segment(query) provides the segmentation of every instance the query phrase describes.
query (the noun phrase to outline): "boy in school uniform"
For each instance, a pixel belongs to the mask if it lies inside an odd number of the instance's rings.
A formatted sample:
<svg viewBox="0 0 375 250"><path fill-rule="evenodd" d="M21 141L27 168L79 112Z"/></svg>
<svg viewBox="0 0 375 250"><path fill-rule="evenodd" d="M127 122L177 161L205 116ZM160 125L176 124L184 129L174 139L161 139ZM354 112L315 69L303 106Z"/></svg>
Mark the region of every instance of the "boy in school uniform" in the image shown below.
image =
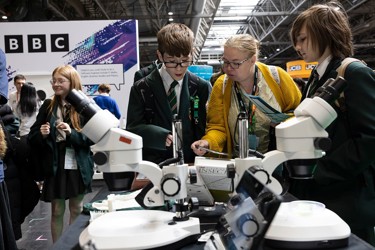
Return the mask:
<svg viewBox="0 0 375 250"><path fill-rule="evenodd" d="M136 82L131 88L127 118L127 130L139 135L143 138L143 159L157 163L173 157L172 132L172 124L174 115L177 114L182 123L182 149L185 164L194 162L195 154L190 148L191 143L204 135L206 122L206 106L211 90L211 86L209 82L189 72L187 67L193 64L194 34L185 24L172 23L163 27L157 34L158 44L157 56L162 65L155 68L145 77Z"/></svg>

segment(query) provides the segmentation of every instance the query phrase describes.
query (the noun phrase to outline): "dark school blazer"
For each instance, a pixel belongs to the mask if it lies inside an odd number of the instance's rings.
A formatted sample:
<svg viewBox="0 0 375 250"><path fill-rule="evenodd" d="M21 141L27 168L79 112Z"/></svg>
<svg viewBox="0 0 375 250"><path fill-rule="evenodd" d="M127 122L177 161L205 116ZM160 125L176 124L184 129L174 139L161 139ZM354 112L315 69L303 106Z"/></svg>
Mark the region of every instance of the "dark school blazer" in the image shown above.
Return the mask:
<svg viewBox="0 0 375 250"><path fill-rule="evenodd" d="M173 146L166 148L165 143L167 135L171 133L172 129L172 114L162 80L158 70L154 70L148 75L139 81L146 81L150 88L153 94L154 104L153 113L154 111L152 122L148 124L145 114L145 106L142 95L138 89L132 86L130 94L127 117L127 130L141 136L143 140L143 159L152 162L159 163L165 160L173 157ZM206 105L212 88L210 83L200 77L197 83L197 96L199 97L198 118L198 123L193 127L192 122L191 105L190 96L188 88L189 75L187 72L184 77L181 90L179 111L178 115L182 123L183 139L183 151L185 164L194 162L195 155L190 147L193 142L200 139L205 134L206 116Z"/></svg>
<svg viewBox="0 0 375 250"><path fill-rule="evenodd" d="M40 109L35 122L31 127L28 139L32 149L32 154L40 155L39 162L44 176L56 175L57 165L57 156L56 133L55 122L57 118L53 115L48 115L48 107L51 103L51 99L45 100ZM81 173L84 184L86 188L91 189L91 183L94 171L93 168L94 167L92 153L90 147L93 143L90 139L83 134L73 129L71 131L71 135L66 138L74 149L76 157L78 169ZM51 124L50 129L50 133L47 138L43 138L40 129L41 125L46 123L47 121ZM55 113L56 109L52 112Z"/></svg>

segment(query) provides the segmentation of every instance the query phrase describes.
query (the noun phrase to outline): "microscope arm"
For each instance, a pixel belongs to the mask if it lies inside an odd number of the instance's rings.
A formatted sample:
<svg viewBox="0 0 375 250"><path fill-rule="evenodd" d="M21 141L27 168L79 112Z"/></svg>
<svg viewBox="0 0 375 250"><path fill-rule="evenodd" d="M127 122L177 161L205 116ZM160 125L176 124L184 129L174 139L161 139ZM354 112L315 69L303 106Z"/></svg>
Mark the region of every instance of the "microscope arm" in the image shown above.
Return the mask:
<svg viewBox="0 0 375 250"><path fill-rule="evenodd" d="M262 160L262 164L263 168L269 175L270 182L266 186L275 193L280 195L283 191L283 189L278 180L276 180L273 176L272 178L272 174L279 165L289 160L298 159L310 159L317 158L321 157L321 154L312 155L311 152L284 152L276 150L272 150L274 151L266 152L264 156L265 156ZM259 178L263 183L267 183L266 182ZM257 175L256 173L253 174Z"/></svg>
<svg viewBox="0 0 375 250"><path fill-rule="evenodd" d="M110 128L100 140L96 144L91 147L91 149L94 154L94 160L97 166L100 171L113 173L120 172L137 172L147 177L152 182L153 186L144 196L142 205L147 207L160 206L164 205L164 196L160 189L160 185L163 175L162 171L158 165L154 163L142 160L142 141L141 137L124 130L117 128ZM89 122L84 128L84 130L91 130ZM98 126L96 122L96 127Z"/></svg>

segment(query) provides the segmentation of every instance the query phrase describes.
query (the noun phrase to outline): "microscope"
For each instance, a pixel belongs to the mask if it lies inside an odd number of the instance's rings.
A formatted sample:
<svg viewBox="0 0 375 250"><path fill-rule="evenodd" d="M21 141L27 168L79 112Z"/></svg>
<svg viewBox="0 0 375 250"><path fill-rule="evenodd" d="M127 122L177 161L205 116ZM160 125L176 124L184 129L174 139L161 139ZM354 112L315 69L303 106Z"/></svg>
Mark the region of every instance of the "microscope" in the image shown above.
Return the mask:
<svg viewBox="0 0 375 250"><path fill-rule="evenodd" d="M289 160L301 159L304 160L315 159L323 157L325 153L331 146L331 142L325 129L336 119L337 113L331 105L339 96L346 85L346 81L341 77L334 79L330 79L321 87L317 91L313 98L306 98L294 111L294 117L290 118L275 127L277 149L266 153L264 155L258 154L254 154L257 156L249 156L249 151L247 139L247 118L243 113L239 120L239 138L239 144L240 152L239 157L234 160L235 184L237 185L246 170L251 169L258 179L262 181L271 190L277 194L282 194L282 190L281 184L271 175L279 165Z"/></svg>
<svg viewBox="0 0 375 250"><path fill-rule="evenodd" d="M277 150L269 151L263 155L249 156L247 137L247 119L246 114L239 114L239 157L234 160L234 164L228 164L227 170L228 176L233 177L235 181L235 191L228 203L228 210L218 223L216 232L207 243L205 249L257 249L265 238L273 247L284 247L290 249L322 248L335 246L340 247L348 243L350 228L341 218L317 202L289 202L282 202L282 185L271 175L279 165L289 160L298 159L316 159L324 156L326 150L330 148L331 142L325 129L337 118L337 113L331 105L339 96L346 85L346 81L341 76L334 79L329 79L317 92L313 98L306 98L294 111L295 116L276 126L276 138ZM318 207L319 213L315 213L309 210Z"/></svg>
<svg viewBox="0 0 375 250"><path fill-rule="evenodd" d="M189 176L187 164L184 164L182 154L179 150L181 146L180 136L173 134L175 151L173 159L161 167L154 163L142 160L142 138L125 130L118 128L119 122L108 110L103 110L99 107L82 92L74 89L68 95L66 99L86 121L81 132L95 143L91 148L96 165L100 171L112 173L123 172L137 172L148 178L150 182L135 199L145 210L139 210L117 211L104 214L92 222L80 236L81 246L89 244L95 249L146 249L167 246L172 249L177 243L191 240L200 234L199 218L187 217L187 211L195 205L187 203L187 189L186 185ZM173 201L176 213L158 210L149 210L149 208L161 208L169 201ZM175 120L172 133L181 133L181 121Z"/></svg>

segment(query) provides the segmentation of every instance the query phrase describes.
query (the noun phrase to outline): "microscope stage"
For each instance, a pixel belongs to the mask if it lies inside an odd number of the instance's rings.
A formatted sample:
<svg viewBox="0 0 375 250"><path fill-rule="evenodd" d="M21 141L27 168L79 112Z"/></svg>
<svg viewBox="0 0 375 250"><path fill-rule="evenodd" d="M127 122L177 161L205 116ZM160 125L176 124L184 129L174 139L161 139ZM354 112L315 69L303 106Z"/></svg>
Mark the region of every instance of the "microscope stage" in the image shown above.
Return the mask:
<svg viewBox="0 0 375 250"><path fill-rule="evenodd" d="M130 210L128 211L120 211L107 213L94 220L80 235L79 240L81 247L85 246L90 241L94 244L96 249L147 249L159 247L172 244L182 240L188 237L200 234L200 228L199 219L191 217L188 220L175 222L172 220L176 213L154 210Z"/></svg>

